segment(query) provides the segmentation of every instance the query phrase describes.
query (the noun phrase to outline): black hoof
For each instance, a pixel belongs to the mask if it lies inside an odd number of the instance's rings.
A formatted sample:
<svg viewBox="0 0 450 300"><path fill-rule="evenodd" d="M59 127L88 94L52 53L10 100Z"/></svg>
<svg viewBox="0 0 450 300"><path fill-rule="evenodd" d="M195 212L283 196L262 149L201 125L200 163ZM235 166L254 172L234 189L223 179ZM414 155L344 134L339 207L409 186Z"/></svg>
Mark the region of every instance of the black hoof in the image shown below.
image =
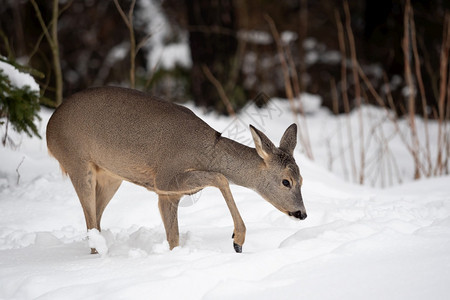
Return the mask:
<svg viewBox="0 0 450 300"><path fill-rule="evenodd" d="M238 253L242 253L242 246L235 243L233 243L234 248L237 254Z"/></svg>

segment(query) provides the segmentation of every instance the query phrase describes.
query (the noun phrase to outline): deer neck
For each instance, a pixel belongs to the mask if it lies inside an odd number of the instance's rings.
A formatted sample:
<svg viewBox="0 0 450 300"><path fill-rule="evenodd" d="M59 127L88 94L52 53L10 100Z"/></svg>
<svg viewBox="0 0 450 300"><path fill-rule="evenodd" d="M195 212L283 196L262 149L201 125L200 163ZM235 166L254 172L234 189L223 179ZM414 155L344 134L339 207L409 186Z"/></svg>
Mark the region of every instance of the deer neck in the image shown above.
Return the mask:
<svg viewBox="0 0 450 300"><path fill-rule="evenodd" d="M220 137L213 148L212 155L210 155L208 159L209 163L207 167L210 171L221 173L231 182L238 185L254 189L256 186L258 176L261 176L261 167L264 163L254 148L249 147L224 137Z"/></svg>

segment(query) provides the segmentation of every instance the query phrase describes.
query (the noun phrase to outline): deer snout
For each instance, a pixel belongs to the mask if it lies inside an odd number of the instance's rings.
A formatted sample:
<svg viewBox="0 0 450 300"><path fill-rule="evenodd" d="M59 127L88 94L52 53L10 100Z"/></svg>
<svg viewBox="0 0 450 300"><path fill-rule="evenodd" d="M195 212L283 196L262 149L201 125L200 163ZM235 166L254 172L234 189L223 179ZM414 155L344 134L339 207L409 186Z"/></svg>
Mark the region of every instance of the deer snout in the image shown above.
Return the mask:
<svg viewBox="0 0 450 300"><path fill-rule="evenodd" d="M301 220L303 220L307 218L307 213L304 211L298 210L300 211L292 212L288 212L289 216L292 216Z"/></svg>

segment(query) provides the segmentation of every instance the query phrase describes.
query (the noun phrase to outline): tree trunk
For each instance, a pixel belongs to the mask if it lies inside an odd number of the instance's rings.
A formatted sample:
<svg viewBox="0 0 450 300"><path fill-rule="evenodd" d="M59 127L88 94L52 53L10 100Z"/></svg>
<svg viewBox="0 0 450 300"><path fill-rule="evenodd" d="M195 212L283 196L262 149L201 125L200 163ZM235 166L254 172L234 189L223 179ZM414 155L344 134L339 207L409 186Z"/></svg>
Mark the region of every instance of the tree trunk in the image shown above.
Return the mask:
<svg viewBox="0 0 450 300"><path fill-rule="evenodd" d="M204 72L206 68L210 70L214 77L224 86L228 83L233 61L237 50L236 27L236 19L234 7L232 0L220 0L216 1L202 0L185 0L188 17L189 42L193 64L191 72L191 90L195 103L201 106L218 108L225 112L225 107L220 99L219 94L216 88L207 77Z"/></svg>

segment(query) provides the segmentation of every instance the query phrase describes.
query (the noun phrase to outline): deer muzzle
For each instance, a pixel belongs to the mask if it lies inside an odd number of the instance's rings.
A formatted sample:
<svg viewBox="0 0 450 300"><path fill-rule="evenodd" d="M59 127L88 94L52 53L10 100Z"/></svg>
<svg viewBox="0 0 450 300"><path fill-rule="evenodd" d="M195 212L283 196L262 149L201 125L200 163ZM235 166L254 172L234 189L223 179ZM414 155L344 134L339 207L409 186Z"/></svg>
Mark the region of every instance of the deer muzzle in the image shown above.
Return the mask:
<svg viewBox="0 0 450 300"><path fill-rule="evenodd" d="M288 215L299 219L302 220L306 219L307 217L307 213L304 211L298 210L300 211L292 212L288 212Z"/></svg>

